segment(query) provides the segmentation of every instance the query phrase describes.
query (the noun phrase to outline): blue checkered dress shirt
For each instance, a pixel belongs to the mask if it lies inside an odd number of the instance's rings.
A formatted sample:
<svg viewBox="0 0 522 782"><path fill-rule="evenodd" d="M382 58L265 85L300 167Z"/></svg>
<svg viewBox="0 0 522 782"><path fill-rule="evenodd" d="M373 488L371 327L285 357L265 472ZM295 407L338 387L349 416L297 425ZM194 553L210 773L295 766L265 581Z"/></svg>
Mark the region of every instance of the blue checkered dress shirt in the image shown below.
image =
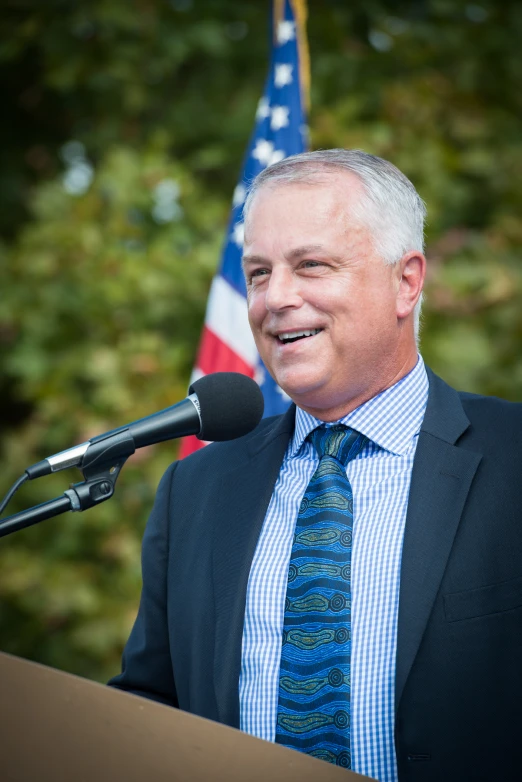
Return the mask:
<svg viewBox="0 0 522 782"><path fill-rule="evenodd" d="M356 458L347 465L347 475L353 490L354 510L352 565L352 651L351 722L352 770L385 782L397 782L397 770L394 746L394 684L401 553L412 468L418 437L428 398L428 381L424 364L420 355L416 367L396 384L353 411L339 421L366 435L370 441ZM243 633L240 684L240 726L243 731L274 742L277 713L281 648L288 569L300 501L318 464L317 454L305 436L322 422L297 407L295 433L288 446L265 519L250 571Z"/></svg>

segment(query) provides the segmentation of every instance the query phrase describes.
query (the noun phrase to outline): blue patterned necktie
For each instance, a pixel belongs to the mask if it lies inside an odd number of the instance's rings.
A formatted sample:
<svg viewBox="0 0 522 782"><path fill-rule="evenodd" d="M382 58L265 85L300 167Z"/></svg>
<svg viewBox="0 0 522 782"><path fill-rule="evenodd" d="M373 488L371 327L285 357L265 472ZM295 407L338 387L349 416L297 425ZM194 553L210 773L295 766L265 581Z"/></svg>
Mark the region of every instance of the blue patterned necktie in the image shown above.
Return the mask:
<svg viewBox="0 0 522 782"><path fill-rule="evenodd" d="M290 560L283 632L276 734L275 742L346 768L351 768L350 725L351 573L353 503L351 486L346 475L345 465L358 454L368 440L365 436L342 425L319 427L308 436L319 454L320 461L301 501Z"/></svg>

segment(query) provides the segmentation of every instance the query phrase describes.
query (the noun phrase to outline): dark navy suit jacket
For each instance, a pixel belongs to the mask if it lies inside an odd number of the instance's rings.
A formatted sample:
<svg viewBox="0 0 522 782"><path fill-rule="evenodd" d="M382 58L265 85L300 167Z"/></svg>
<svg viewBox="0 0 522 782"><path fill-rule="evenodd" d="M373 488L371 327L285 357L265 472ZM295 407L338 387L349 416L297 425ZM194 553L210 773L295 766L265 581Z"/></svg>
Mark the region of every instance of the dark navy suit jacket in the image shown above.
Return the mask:
<svg viewBox="0 0 522 782"><path fill-rule="evenodd" d="M457 392L429 371L429 401L418 442L412 476L402 556L396 668L396 710L395 739L400 780L444 782L519 782L522 778L522 405ZM143 542L143 589L137 619L124 653L122 674L110 684L237 728L239 724L238 686L247 584L253 555L285 450L293 431L295 407L283 416L264 420L254 432L238 440L210 446L169 467L160 484Z"/></svg>

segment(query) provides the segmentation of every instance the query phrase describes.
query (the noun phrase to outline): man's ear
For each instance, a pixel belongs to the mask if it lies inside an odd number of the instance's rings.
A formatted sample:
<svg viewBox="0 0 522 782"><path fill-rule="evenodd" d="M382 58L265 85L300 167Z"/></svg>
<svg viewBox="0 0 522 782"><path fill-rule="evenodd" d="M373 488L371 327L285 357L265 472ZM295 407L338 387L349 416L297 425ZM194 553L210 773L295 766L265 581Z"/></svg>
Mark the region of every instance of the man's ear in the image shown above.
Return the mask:
<svg viewBox="0 0 522 782"><path fill-rule="evenodd" d="M426 271L426 261L425 256L417 251L411 251L402 257L397 266L398 283L397 300L397 315L398 319L404 319L412 312L422 292Z"/></svg>

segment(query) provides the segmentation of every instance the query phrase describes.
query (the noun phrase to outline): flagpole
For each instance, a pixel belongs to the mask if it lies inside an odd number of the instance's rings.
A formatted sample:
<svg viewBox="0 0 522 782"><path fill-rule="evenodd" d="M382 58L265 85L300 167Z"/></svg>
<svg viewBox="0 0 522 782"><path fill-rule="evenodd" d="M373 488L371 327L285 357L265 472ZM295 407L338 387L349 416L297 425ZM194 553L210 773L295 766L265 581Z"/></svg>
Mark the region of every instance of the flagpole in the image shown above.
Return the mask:
<svg viewBox="0 0 522 782"><path fill-rule="evenodd" d="M299 65L301 94L304 108L307 114L310 110L311 104L310 89L311 91L311 69L309 47L306 33L306 29L308 14L307 0L290 0L296 21L296 28L297 42L299 53ZM279 2L279 0L274 1Z"/></svg>

